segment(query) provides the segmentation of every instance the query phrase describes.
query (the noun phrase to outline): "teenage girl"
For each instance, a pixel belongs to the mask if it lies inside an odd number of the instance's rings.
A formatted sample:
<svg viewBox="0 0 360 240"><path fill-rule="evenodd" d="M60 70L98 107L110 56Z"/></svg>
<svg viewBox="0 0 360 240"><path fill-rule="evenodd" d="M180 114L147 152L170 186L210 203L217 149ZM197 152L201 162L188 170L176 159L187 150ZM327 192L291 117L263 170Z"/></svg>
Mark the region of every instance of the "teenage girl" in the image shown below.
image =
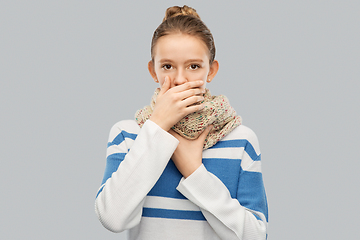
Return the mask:
<svg viewBox="0 0 360 240"><path fill-rule="evenodd" d="M185 240L241 239L246 240L267 239L267 202L262 178L259 146L257 138L252 130L241 124L241 119L236 113L225 96L212 96L205 86L214 79L220 66L215 57L215 48L213 36L194 9L186 6L180 7L175 6L167 9L164 20L154 32L151 47L151 59L148 64L150 74L159 87L155 91L150 105L138 110L135 115L135 120L126 120L116 123L111 129L108 143L106 167L103 182L96 196L95 210L100 221L109 231L118 232L129 230L129 239L164 240L174 239Z"/></svg>

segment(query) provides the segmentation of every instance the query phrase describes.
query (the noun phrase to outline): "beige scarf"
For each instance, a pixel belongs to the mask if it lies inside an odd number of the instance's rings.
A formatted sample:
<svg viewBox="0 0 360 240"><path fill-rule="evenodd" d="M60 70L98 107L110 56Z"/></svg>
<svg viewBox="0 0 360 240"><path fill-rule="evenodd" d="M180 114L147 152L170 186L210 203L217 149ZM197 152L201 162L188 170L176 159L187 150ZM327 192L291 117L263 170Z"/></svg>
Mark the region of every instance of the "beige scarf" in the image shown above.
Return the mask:
<svg viewBox="0 0 360 240"><path fill-rule="evenodd" d="M240 116L237 116L235 110L231 107L227 98L223 95L215 96L211 96L210 91L206 89L203 102L205 107L201 110L187 115L171 128L180 135L188 139L195 139L210 125L214 126L208 135L204 143L203 150L211 147L233 130L235 128L240 125L242 120ZM156 101L157 96L160 90L158 87L152 97L150 106L146 106L136 112L135 117L136 121L141 128L148 118L149 119L153 111Z"/></svg>

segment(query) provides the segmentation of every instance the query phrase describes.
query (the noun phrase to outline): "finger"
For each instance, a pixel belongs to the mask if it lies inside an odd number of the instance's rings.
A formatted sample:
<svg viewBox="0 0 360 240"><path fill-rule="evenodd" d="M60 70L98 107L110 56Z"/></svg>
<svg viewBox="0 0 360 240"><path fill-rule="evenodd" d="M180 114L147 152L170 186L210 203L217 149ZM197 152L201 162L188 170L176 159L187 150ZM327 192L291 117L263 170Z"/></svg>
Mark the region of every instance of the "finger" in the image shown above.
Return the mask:
<svg viewBox="0 0 360 240"><path fill-rule="evenodd" d="M193 89L189 89L182 92L178 92L178 94L179 98L183 100L189 98L193 96L196 96L203 97L204 92L205 94L205 89L197 88L191 88Z"/></svg>
<svg viewBox="0 0 360 240"><path fill-rule="evenodd" d="M161 89L158 95L159 96L160 96L166 93L170 88L171 84L170 85L170 80L169 76L165 76L165 79L163 85L162 84Z"/></svg>
<svg viewBox="0 0 360 240"><path fill-rule="evenodd" d="M195 88L199 88L205 83L201 80L197 81L191 81L177 86L173 87L173 91L176 92L182 92L189 89Z"/></svg>
<svg viewBox="0 0 360 240"><path fill-rule="evenodd" d="M189 106L184 109L184 116L188 115L188 114L196 112L201 110L204 109L204 104L198 104L200 105L195 105Z"/></svg>
<svg viewBox="0 0 360 240"><path fill-rule="evenodd" d="M180 103L182 107L189 107L193 105L199 105L204 99L204 97L202 96L192 96L182 100L181 103Z"/></svg>
<svg viewBox="0 0 360 240"><path fill-rule="evenodd" d="M198 141L204 142L206 138L210 132L213 128L213 125L209 125L203 132L199 137L200 140Z"/></svg>

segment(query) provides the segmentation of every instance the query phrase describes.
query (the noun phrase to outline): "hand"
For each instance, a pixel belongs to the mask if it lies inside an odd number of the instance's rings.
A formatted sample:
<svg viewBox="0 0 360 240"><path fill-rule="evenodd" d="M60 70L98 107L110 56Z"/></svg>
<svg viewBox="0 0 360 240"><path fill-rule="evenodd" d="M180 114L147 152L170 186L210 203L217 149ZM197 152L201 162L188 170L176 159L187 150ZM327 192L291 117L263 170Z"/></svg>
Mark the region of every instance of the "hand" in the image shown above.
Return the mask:
<svg viewBox="0 0 360 240"><path fill-rule="evenodd" d="M212 125L209 125L204 131L197 139L193 140L189 140L181 136L171 129L168 132L177 138L180 142L173 154L172 159L180 173L186 178L192 174L195 170L201 166L202 162L202 154L204 142L208 134L212 128Z"/></svg>
<svg viewBox="0 0 360 240"><path fill-rule="evenodd" d="M204 99L202 95L206 90L199 88L205 83L202 81L193 81L182 84L171 88L170 78L166 75L165 81L157 97L154 109L152 114L150 120L154 122L166 131L167 131L181 119L187 115L194 112L201 110L205 106L203 104L195 105L192 104L200 102Z"/></svg>

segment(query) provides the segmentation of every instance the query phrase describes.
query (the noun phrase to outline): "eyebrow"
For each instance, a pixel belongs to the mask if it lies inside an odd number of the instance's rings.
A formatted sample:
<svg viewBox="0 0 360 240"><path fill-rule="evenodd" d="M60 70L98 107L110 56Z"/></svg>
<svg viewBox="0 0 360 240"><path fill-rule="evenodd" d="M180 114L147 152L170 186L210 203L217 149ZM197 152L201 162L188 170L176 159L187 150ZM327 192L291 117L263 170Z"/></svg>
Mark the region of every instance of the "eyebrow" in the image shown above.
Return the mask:
<svg viewBox="0 0 360 240"><path fill-rule="evenodd" d="M190 59L185 62L185 63L194 62L199 62L203 63L203 60L201 59Z"/></svg>
<svg viewBox="0 0 360 240"><path fill-rule="evenodd" d="M190 59L186 61L185 64L189 63L190 62L199 62L203 63L204 61L201 59ZM170 62L172 63L173 61L169 59L161 59L157 62L161 63L166 62Z"/></svg>
<svg viewBox="0 0 360 240"><path fill-rule="evenodd" d="M167 62L173 62L169 59L160 59L158 62L160 63Z"/></svg>

